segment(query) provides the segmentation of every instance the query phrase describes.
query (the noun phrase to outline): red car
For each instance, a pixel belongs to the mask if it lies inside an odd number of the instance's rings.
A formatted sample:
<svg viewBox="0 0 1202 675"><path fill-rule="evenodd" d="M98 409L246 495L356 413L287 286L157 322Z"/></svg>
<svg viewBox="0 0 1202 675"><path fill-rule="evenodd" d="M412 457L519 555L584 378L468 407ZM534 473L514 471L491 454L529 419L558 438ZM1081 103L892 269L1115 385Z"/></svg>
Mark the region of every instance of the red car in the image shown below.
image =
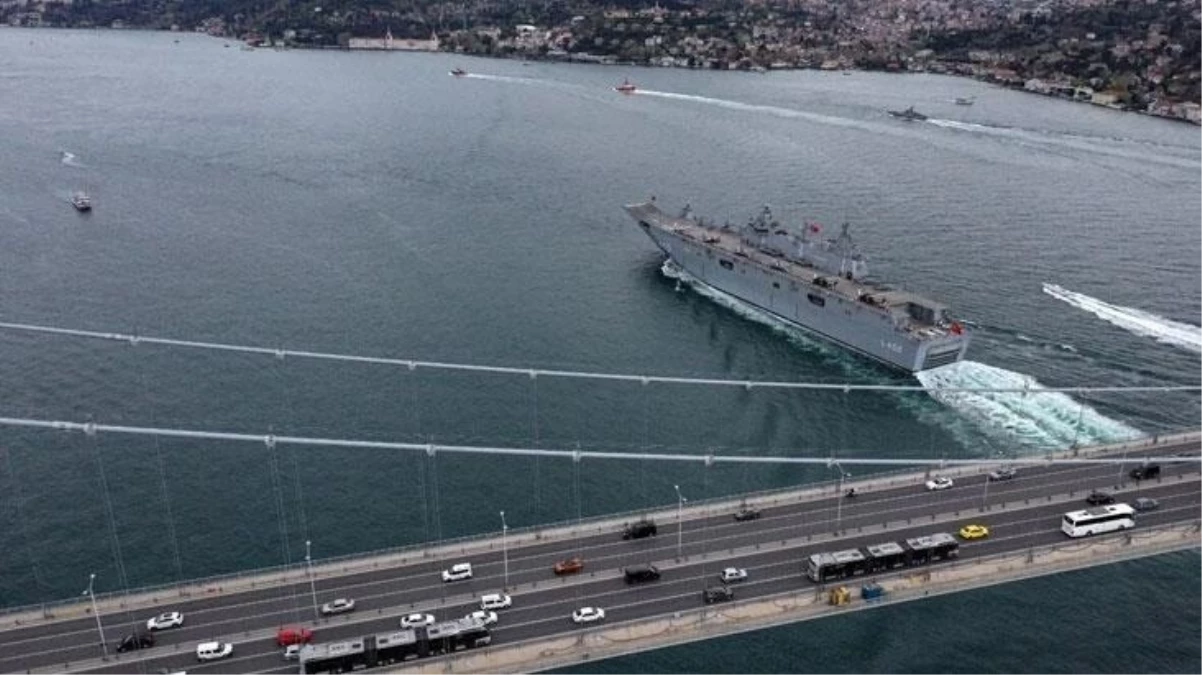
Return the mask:
<svg viewBox="0 0 1202 675"><path fill-rule="evenodd" d="M584 561L580 558L572 558L566 560L560 561L555 564L553 570L555 575L564 575L578 573L584 568Z"/></svg>
<svg viewBox="0 0 1202 675"><path fill-rule="evenodd" d="M287 627L285 628L280 628L277 634L277 644L282 647L293 645L309 643L313 640L313 634L312 630L305 628Z"/></svg>

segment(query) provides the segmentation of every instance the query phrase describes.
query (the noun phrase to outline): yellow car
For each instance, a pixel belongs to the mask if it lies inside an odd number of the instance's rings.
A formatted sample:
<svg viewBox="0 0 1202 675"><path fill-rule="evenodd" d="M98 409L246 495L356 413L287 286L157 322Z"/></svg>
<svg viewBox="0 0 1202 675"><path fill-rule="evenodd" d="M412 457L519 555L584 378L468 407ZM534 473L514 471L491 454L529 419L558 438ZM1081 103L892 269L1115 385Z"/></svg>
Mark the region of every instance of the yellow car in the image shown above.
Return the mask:
<svg viewBox="0 0 1202 675"><path fill-rule="evenodd" d="M963 527L959 530L959 536L966 540L984 538L989 536L990 532L987 526L979 524L971 524Z"/></svg>

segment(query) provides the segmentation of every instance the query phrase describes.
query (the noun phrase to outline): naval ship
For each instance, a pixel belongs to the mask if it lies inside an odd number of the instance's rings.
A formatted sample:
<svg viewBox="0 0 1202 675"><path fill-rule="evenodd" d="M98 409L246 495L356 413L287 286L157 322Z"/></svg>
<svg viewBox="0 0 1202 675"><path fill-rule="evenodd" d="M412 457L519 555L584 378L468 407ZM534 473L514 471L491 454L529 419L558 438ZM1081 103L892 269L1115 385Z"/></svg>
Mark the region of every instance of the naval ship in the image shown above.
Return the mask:
<svg viewBox="0 0 1202 675"><path fill-rule="evenodd" d="M653 200L623 207L675 265L701 282L851 350L907 372L918 372L962 360L972 336L961 323L951 318L946 306L915 294L867 281L867 261L854 244L845 223L839 237L823 239L821 225L808 223L798 235L775 220L768 206L741 228L710 223L694 216L688 206L675 218L659 209Z"/></svg>

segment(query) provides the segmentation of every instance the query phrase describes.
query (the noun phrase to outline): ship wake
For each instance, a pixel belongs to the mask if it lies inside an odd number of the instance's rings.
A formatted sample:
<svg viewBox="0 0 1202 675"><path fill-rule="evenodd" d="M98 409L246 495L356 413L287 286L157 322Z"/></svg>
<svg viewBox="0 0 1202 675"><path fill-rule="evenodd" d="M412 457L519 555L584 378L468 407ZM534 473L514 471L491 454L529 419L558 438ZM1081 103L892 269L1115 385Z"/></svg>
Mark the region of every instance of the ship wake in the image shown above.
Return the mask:
<svg viewBox="0 0 1202 675"><path fill-rule="evenodd" d="M1016 438L1025 445L1044 448L1064 448L1074 443L1081 445L1113 442L1137 438L1145 435L1139 430L1102 414L1088 405L1060 392L1050 392L1031 376L972 361L963 361L914 374L930 396L971 420L988 435ZM947 391L956 388L1013 388L1027 390L1022 392Z"/></svg>
<svg viewBox="0 0 1202 675"><path fill-rule="evenodd" d="M914 374L929 395L985 434L1008 444L1015 442L1033 448L1063 448L1075 442L1080 445L1112 442L1142 437L1142 431L1108 417L1063 393L1050 392L1033 377L972 361L963 361ZM861 359L850 357L846 351L811 335L796 326L701 282L668 259L660 269L664 276L687 285L690 289L745 318L767 326L787 337L792 344L820 356L851 374L863 376L864 372L853 368ZM1024 389L1024 392L977 392L945 391L949 388L995 388ZM971 443L971 434L964 434L960 423L949 419L941 421L966 443Z"/></svg>
<svg viewBox="0 0 1202 675"><path fill-rule="evenodd" d="M1086 295L1065 289L1057 285L1045 283L1042 288L1044 292L1073 306L1091 313L1101 319L1138 335L1152 338L1162 343L1171 345L1197 353L1202 353L1202 330L1197 326L1170 320L1145 311L1111 304Z"/></svg>

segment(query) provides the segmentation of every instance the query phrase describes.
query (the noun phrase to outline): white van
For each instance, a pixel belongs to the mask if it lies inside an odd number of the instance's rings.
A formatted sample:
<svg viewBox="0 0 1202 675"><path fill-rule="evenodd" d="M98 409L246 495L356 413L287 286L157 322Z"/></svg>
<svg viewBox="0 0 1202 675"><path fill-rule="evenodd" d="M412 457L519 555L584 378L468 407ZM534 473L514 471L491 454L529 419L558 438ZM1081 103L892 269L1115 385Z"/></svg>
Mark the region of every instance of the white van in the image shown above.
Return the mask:
<svg viewBox="0 0 1202 675"><path fill-rule="evenodd" d="M215 660L224 658L233 653L233 645L230 643L224 643L215 641L198 644L196 651L197 660L204 661Z"/></svg>
<svg viewBox="0 0 1202 675"><path fill-rule="evenodd" d="M512 600L510 596L506 594L489 594L481 596L480 606L482 610L494 610L507 608L512 605Z"/></svg>

